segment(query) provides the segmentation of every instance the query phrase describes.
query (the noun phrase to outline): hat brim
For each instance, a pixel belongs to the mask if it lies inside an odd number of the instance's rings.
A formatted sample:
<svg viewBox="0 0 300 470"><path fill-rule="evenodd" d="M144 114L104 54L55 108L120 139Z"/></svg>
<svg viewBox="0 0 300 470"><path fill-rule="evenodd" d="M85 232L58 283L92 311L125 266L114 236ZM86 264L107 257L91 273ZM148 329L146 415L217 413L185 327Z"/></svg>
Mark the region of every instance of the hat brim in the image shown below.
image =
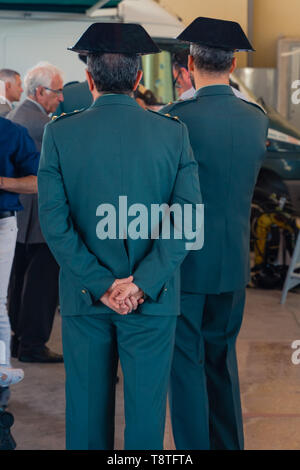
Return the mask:
<svg viewBox="0 0 300 470"><path fill-rule="evenodd" d="M177 40L188 43L192 43L213 48L237 52L241 51L250 52L254 52L255 50L238 22L223 20L212 18L198 17L189 25L185 29L177 38Z"/></svg>
<svg viewBox="0 0 300 470"><path fill-rule="evenodd" d="M74 52L87 55L90 54L101 54L105 53L116 54L144 55L149 54L153 54L161 52L159 48L142 26L138 24L124 23L94 23L86 30L74 46L67 49Z"/></svg>
<svg viewBox="0 0 300 470"><path fill-rule="evenodd" d="M234 49L231 47L222 46L211 43L205 42L200 42L184 40L179 38L176 39L180 41L180 42L185 43L189 45L192 44L196 44L202 46L210 47L211 48L218 49L226 51L239 52L256 52L256 50L255 49L251 47L251 50L250 48L242 49L243 48Z"/></svg>
<svg viewBox="0 0 300 470"><path fill-rule="evenodd" d="M153 50L144 52L138 52L130 50L131 51L125 50L120 52L120 50L116 51L114 51L110 49L109 50L104 48L100 50L98 49L88 49L90 50L78 49L74 47L72 48L68 48L66 49L83 55L96 54L105 54L103 53L112 54L118 54L139 55L143 55L154 54L162 52L160 48L157 48L157 50Z"/></svg>

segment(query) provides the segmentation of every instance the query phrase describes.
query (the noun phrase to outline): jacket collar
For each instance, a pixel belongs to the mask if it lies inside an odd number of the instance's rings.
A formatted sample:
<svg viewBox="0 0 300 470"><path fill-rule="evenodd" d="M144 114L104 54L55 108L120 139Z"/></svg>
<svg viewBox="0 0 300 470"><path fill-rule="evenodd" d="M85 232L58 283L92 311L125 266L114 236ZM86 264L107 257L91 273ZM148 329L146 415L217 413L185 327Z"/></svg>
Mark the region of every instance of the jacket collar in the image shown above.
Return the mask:
<svg viewBox="0 0 300 470"><path fill-rule="evenodd" d="M135 99L127 95L123 94L107 94L101 96L95 100L91 106L92 107L97 107L105 105L114 105L114 104L118 105L122 105L135 106L140 108L140 106L135 100Z"/></svg>
<svg viewBox="0 0 300 470"><path fill-rule="evenodd" d="M47 116L49 116L48 115L44 108L39 103L34 100L30 99L32 98L27 97L23 102L24 105L27 106L28 106L36 110L36 111L38 110Z"/></svg>
<svg viewBox="0 0 300 470"><path fill-rule="evenodd" d="M210 85L212 86L207 86L203 87L196 91L195 96L197 99L204 96L210 96L225 95L229 95L233 96L235 94L234 93L229 85Z"/></svg>
<svg viewBox="0 0 300 470"><path fill-rule="evenodd" d="M12 104L5 96L1 95L0 95L0 104L4 104L8 106L9 106L10 110L12 110Z"/></svg>

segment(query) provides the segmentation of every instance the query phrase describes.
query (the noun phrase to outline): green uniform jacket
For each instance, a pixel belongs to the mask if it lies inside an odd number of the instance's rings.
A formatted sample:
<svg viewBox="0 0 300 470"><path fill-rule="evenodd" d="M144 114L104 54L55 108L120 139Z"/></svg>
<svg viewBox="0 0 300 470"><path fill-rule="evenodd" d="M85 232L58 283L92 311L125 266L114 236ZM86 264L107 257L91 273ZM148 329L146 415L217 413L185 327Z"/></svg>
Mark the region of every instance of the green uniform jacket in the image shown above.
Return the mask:
<svg viewBox="0 0 300 470"><path fill-rule="evenodd" d="M63 113L70 113L76 110L79 110L83 108L88 108L92 103L93 99L89 89L87 81L82 82L71 82L66 84L63 89L63 93L64 101L60 103L58 107L54 113L54 115L59 116Z"/></svg>
<svg viewBox="0 0 300 470"><path fill-rule="evenodd" d="M100 217L96 214L98 206L105 203L114 205L118 214L119 196L127 196L128 207L136 203L144 204L150 213L150 204L192 204L193 211L201 200L197 167L191 148L186 126L177 120L144 110L130 96L113 94L100 97L88 109L58 118L47 125L44 137L38 177L40 222L44 236L60 267L60 298L62 315L76 315L110 313L112 312L98 300L116 279L134 275L134 281L149 297L139 309L140 313L158 315L179 315L179 267L187 253L184 239L154 240L150 238L151 227L149 223L147 239L98 239L96 230Z"/></svg>
<svg viewBox="0 0 300 470"><path fill-rule="evenodd" d="M182 264L182 290L186 292L216 294L243 289L249 280L249 247L250 225L250 208L254 188L259 171L265 155L268 120L263 110L257 106L236 97L230 87L225 85L202 87L192 99L175 103L164 108L162 112L177 116L187 125L194 154L199 167L199 175L204 207L204 246L202 250L191 252Z"/></svg>

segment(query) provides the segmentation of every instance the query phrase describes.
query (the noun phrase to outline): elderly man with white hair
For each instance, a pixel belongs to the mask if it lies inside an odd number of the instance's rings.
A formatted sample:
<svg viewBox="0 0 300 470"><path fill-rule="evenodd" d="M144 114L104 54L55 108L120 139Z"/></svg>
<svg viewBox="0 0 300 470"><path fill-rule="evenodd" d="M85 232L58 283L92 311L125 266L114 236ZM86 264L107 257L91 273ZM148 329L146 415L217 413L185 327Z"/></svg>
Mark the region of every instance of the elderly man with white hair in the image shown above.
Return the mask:
<svg viewBox="0 0 300 470"><path fill-rule="evenodd" d="M9 314L13 333L12 344L12 357L18 357L21 362L37 362L50 363L63 361L62 356L49 350L46 345L51 333L53 321L58 299L58 266L49 249L42 235L39 222L38 213L37 195L25 195L20 198L25 210L17 216L18 234L9 292ZM41 150L44 127L50 120L49 114L53 113L63 98L62 90L63 86L62 72L52 64L41 62L27 72L24 81L25 92L27 97L17 108L6 116L13 121L26 127L39 152Z"/></svg>

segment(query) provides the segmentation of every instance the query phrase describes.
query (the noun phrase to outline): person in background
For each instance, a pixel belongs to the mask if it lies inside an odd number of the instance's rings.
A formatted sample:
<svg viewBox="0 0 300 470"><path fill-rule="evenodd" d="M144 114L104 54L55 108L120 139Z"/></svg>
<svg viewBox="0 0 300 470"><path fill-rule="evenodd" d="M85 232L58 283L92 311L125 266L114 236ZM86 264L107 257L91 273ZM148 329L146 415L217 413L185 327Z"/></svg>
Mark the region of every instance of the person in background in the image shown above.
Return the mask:
<svg viewBox="0 0 300 470"><path fill-rule="evenodd" d="M24 377L24 373L22 369L18 369L9 367L6 362L6 351L7 345L4 340L0 340L0 394L1 392L1 388L9 387L9 386L17 383L21 381Z"/></svg>
<svg viewBox="0 0 300 470"><path fill-rule="evenodd" d="M42 235L39 222L37 195L23 195L20 200L25 209L17 215L18 232L15 255L9 291L9 315L14 335L12 339L12 355L23 362L37 362L50 363L63 361L62 356L51 351L45 346L50 336L58 300L58 266ZM24 79L26 98L20 105L8 114L7 118L26 127L39 152L41 150L44 127L50 120L49 114L54 112L58 104L63 101L63 80L61 71L53 65L45 62L41 62L28 71Z"/></svg>
<svg viewBox="0 0 300 470"><path fill-rule="evenodd" d="M195 93L195 90L192 84L188 70L188 61L189 49L183 49L173 54L173 71L174 83L176 90L177 88L178 95L181 100L185 100L193 97Z"/></svg>
<svg viewBox="0 0 300 470"><path fill-rule="evenodd" d="M19 199L19 194L31 194L37 192L37 180L36 176L38 168L39 156L34 143L25 128L10 121L0 116L0 401L2 406L2 396L7 390L8 385L15 383L17 379L21 379L23 375L23 371L19 369L12 369L10 361L10 349L11 331L9 319L7 312L7 291L15 249L17 230L16 212L22 211L22 206Z"/></svg>
<svg viewBox="0 0 300 470"><path fill-rule="evenodd" d="M191 44L188 68L196 90L194 98L167 106L162 111L176 116L187 125L192 146L198 165L205 215L204 246L202 250L190 253L181 265L181 315L178 319L176 332L175 349L171 375L170 404L174 437L177 449L186 450L217 449L238 450L244 446L242 415L236 354L236 340L241 326L245 302L246 286L249 280L250 211L253 193L259 171L265 157L268 126L268 119L261 107L238 98L229 84L229 78L236 66L235 50L253 50L239 23L199 17L185 29L178 39Z"/></svg>
<svg viewBox="0 0 300 470"><path fill-rule="evenodd" d="M193 97L196 91L191 81L190 75L188 69L188 63L189 49L183 49L173 54L173 70L174 84L176 89L177 89L180 100L184 100L189 99ZM242 99L247 100L243 93L239 90L238 86L230 78L229 83L232 88L232 90L236 96Z"/></svg>
<svg viewBox="0 0 300 470"><path fill-rule="evenodd" d="M21 95L23 91L21 78L19 73L13 70L9 69L1 69L0 72L0 116L5 117L12 109L12 103L20 101Z"/></svg>
<svg viewBox="0 0 300 470"><path fill-rule="evenodd" d="M140 83L137 89L134 93L135 100L138 102L143 109L148 109L154 111L158 111L161 107L158 102L154 94L150 89L147 89L142 85Z"/></svg>
<svg viewBox="0 0 300 470"><path fill-rule="evenodd" d="M91 105L93 101L89 88L86 80L82 82L74 81L66 83L63 88L63 95L64 99L59 105L54 114L58 116L64 113L69 113L83 108L87 108ZM78 54L78 57L82 63L86 65L87 57L82 54Z"/></svg>

